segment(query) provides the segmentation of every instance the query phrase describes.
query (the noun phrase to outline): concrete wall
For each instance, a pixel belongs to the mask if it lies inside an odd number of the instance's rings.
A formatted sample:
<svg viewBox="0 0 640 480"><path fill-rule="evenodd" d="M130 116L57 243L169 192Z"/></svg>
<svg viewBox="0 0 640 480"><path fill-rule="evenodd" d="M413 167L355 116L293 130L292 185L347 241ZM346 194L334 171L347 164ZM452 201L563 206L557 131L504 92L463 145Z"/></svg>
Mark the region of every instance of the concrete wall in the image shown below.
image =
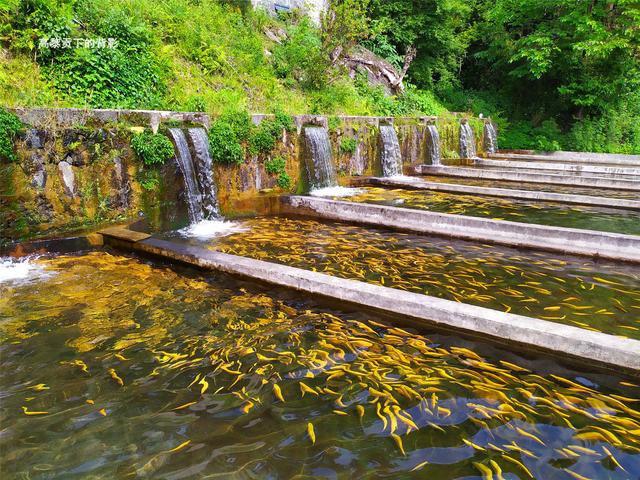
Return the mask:
<svg viewBox="0 0 640 480"><path fill-rule="evenodd" d="M157 186L150 190L144 188L144 170L130 148L132 130L148 128L157 131L175 125L209 127L214 120L204 113L132 110L37 109L13 109L14 113L27 125L27 130L16 142L18 163L0 163L0 242L69 233L73 230L89 228L114 222L142 218L155 225L178 225L180 219L185 218L182 180L173 161L163 168ZM214 165L214 171L222 212L229 216L249 215L263 212L271 204L269 198L283 193L301 193L305 190L306 176L300 157L300 134L304 124L317 124L329 128L333 156L340 183L347 185L353 177L379 174L380 145L378 128L381 121L394 123L400 141L406 172L425 161L427 124L435 122L441 131L442 151L454 156L459 148L459 117L454 115L445 118L425 117L391 118L352 116L329 117L314 115L294 115L296 130L290 133L284 132L275 149L267 155L248 156L241 165ZM277 187L277 176L266 173L265 162L276 156L286 159L286 170L292 181L292 189L286 192ZM344 139L356 139L356 152L345 152L341 145ZM255 114L251 120L257 125L270 115ZM474 129L477 135L483 133L480 122Z"/></svg>

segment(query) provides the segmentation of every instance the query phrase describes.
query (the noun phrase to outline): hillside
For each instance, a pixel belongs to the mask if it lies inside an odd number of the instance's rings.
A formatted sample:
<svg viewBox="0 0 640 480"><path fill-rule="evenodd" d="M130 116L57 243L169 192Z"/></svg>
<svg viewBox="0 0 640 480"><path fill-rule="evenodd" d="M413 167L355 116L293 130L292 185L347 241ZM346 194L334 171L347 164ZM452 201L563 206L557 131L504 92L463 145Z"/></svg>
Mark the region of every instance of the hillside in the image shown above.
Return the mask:
<svg viewBox="0 0 640 480"><path fill-rule="evenodd" d="M242 0L169 0L161 2L146 0L6 0L0 7L2 48L0 58L0 104L7 106L68 106L118 108L143 108L202 111L214 114L231 111L380 115L440 114L448 110L491 116L499 123L502 148L562 149L640 153L640 32L640 8L628 1L589 6L574 3L527 0L490 2L379 0L335 0L318 26L296 10L274 17ZM364 59L374 54L405 81L395 89L380 84L351 54L365 51ZM111 38L115 48L104 47Z"/></svg>

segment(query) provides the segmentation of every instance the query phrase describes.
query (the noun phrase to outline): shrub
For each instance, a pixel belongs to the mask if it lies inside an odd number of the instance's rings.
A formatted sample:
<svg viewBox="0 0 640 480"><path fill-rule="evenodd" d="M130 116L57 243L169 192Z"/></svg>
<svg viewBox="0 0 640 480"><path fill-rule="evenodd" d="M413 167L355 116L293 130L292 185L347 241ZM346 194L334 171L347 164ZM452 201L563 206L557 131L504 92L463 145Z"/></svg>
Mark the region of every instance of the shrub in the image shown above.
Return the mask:
<svg viewBox="0 0 640 480"><path fill-rule="evenodd" d="M345 154L349 154L352 155L356 152L357 148L357 141L355 138L347 137L343 137L340 142L340 151Z"/></svg>
<svg viewBox="0 0 640 480"><path fill-rule="evenodd" d="M265 168L268 174L279 174L285 171L286 163L283 157L276 157L272 159L265 162Z"/></svg>
<svg viewBox="0 0 640 480"><path fill-rule="evenodd" d="M280 130L284 130L290 133L295 130L295 124L292 116L278 110L275 114L275 124ZM280 133L278 131L278 136Z"/></svg>
<svg viewBox="0 0 640 480"><path fill-rule="evenodd" d="M241 142L249 139L252 130L254 126L251 120L250 114L246 111L236 111L232 112L228 112L221 115L218 121L228 124L231 128L236 139Z"/></svg>
<svg viewBox="0 0 640 480"><path fill-rule="evenodd" d="M174 156L174 148L172 143L166 136L159 134L155 134L148 132L143 132L134 136L131 141L131 147L138 157L143 161L144 165L149 166L163 163Z"/></svg>
<svg viewBox="0 0 640 480"><path fill-rule="evenodd" d="M278 187L284 190L290 190L292 183L291 177L287 174L286 169L286 162L284 158L280 157L276 157L272 159L265 162L265 168L268 173L274 175L278 175L277 182Z"/></svg>
<svg viewBox="0 0 640 480"><path fill-rule="evenodd" d="M244 150L238 139L236 132L231 124L227 121L220 119L215 121L209 131L209 143L211 155L214 162L226 164L241 164L244 160Z"/></svg>
<svg viewBox="0 0 640 480"><path fill-rule="evenodd" d="M281 189L285 190L289 190L292 186L292 182L291 177L285 172L281 172L283 173L280 173L277 180L277 184Z"/></svg>
<svg viewBox="0 0 640 480"><path fill-rule="evenodd" d="M13 147L16 134L22 130L23 125L16 115L0 108L0 159L11 161L17 161Z"/></svg>
<svg viewBox="0 0 640 480"><path fill-rule="evenodd" d="M249 150L252 155L268 153L274 149L277 141L276 130L275 122L268 120L263 120L257 128L251 134L249 142Z"/></svg>

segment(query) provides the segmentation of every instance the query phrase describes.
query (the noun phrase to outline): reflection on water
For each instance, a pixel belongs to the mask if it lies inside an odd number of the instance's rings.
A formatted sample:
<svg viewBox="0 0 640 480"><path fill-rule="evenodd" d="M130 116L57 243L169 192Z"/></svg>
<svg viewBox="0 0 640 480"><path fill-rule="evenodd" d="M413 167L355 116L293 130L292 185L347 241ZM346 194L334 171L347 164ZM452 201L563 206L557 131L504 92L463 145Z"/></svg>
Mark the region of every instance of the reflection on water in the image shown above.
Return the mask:
<svg viewBox="0 0 640 480"><path fill-rule="evenodd" d="M635 211L607 208L572 205L548 202L541 202L459 194L431 191L421 191L397 189L367 188L362 194L346 199L354 202L369 203L445 213L519 222L638 235L640 235L640 212Z"/></svg>
<svg viewBox="0 0 640 480"><path fill-rule="evenodd" d="M206 279L108 253L95 253L84 256L66 256L38 262L58 274L35 283L1 288L0 304L2 421L0 470L10 478L440 478L559 478L626 479L640 476L640 415L635 384L611 376L571 372L547 361L529 360L448 337L426 337L398 328L390 328L360 315L329 311L291 296L283 297L220 277Z"/></svg>
<svg viewBox="0 0 640 480"><path fill-rule="evenodd" d="M336 223L322 223L314 220L279 218L262 218L242 222L247 231L209 242L209 248L226 252L323 272L329 274L514 313L640 339L640 267L515 249L498 246L480 245L469 242L401 233Z"/></svg>

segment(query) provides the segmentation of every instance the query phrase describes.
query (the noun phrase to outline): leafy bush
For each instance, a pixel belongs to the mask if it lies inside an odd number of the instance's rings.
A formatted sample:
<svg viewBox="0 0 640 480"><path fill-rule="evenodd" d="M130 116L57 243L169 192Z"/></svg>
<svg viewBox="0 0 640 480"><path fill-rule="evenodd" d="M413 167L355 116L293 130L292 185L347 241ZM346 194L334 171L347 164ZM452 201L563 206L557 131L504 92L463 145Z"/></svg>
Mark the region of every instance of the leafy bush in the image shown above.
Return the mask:
<svg viewBox="0 0 640 480"><path fill-rule="evenodd" d="M270 120L263 120L258 127L255 128L250 137L249 142L249 152L254 155L261 154L265 154L271 151L275 148L277 140L277 131L279 130L274 122Z"/></svg>
<svg viewBox="0 0 640 480"><path fill-rule="evenodd" d="M292 185L292 180L290 176L285 172L281 172L283 173L280 173L277 180L277 184L281 189L286 190L290 190Z"/></svg>
<svg viewBox="0 0 640 480"><path fill-rule="evenodd" d="M345 154L349 154L352 155L356 153L357 147L357 139L348 137L342 137L340 143L340 151Z"/></svg>
<svg viewBox="0 0 640 480"><path fill-rule="evenodd" d="M265 162L265 168L267 172L272 175L278 175L277 182L278 187L284 190L290 190L292 183L291 177L287 174L286 169L286 162L284 158L280 157L276 157L272 159Z"/></svg>
<svg viewBox="0 0 640 480"><path fill-rule="evenodd" d="M16 156L13 148L15 136L22 130L23 126L22 122L12 113L0 108L0 159L11 161L16 161Z"/></svg>
<svg viewBox="0 0 640 480"><path fill-rule="evenodd" d="M148 132L144 132L136 135L131 139L131 147L138 157L143 161L144 165L149 166L159 164L164 164L166 160L171 159L174 155L174 148L172 143L166 136L159 134L155 134Z"/></svg>
<svg viewBox="0 0 640 480"><path fill-rule="evenodd" d="M213 123L208 133L210 150L213 162L228 164L241 164L244 160L244 150L238 139L238 135L232 124L225 120L219 119Z"/></svg>
<svg viewBox="0 0 640 480"><path fill-rule="evenodd" d="M286 163L283 157L276 157L272 159L265 162L265 168L268 174L279 174L285 171Z"/></svg>

